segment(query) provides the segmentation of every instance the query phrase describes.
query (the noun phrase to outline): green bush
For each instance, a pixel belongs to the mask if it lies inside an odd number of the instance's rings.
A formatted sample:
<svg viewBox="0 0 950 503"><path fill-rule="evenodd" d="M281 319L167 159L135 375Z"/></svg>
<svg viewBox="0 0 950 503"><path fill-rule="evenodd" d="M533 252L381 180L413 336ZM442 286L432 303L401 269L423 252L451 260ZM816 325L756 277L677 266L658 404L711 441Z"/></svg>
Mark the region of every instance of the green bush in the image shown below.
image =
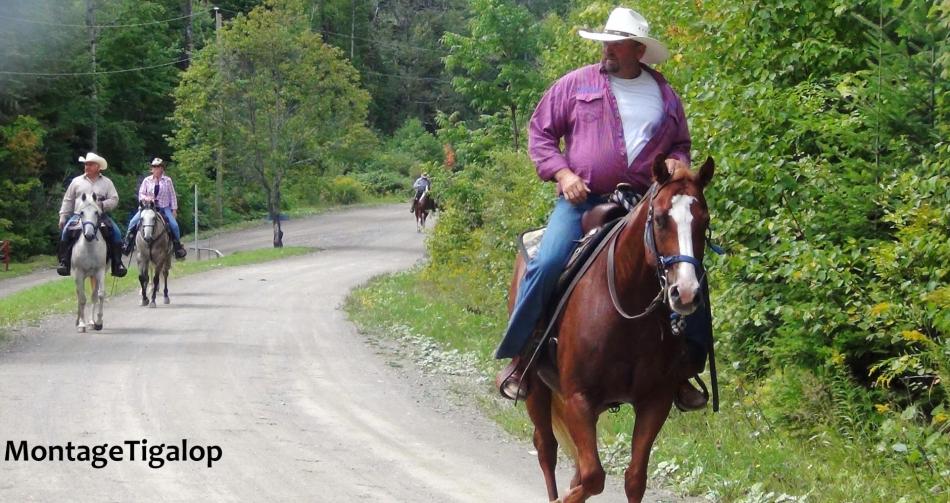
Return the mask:
<svg viewBox="0 0 950 503"><path fill-rule="evenodd" d="M360 182L363 187L370 192L381 195L398 194L409 195L412 181L410 177L397 172L385 171L370 171L364 172L351 173L352 177Z"/></svg>
<svg viewBox="0 0 950 503"><path fill-rule="evenodd" d="M325 201L326 200L336 204L351 204L359 202L363 200L365 196L365 192L363 187L358 180L349 176L338 176L331 180L326 189Z"/></svg>

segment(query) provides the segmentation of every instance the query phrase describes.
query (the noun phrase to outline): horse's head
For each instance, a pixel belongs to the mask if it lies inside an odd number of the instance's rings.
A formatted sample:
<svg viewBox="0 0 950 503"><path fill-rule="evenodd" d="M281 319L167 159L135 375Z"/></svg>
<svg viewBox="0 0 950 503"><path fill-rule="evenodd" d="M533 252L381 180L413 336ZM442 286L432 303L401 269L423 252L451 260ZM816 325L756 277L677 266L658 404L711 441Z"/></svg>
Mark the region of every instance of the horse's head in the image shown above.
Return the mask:
<svg viewBox="0 0 950 503"><path fill-rule="evenodd" d="M98 201L97 197L94 193L90 195L83 193L80 198L77 206L75 212L79 217L82 228L82 232L85 239L91 241L96 239L97 233L101 218L102 211Z"/></svg>
<svg viewBox="0 0 950 503"><path fill-rule="evenodd" d="M155 231L156 223L158 220L158 215L155 209L153 202L149 201L141 202L140 219L141 217L140 231L146 243L150 243L157 237Z"/></svg>
<svg viewBox="0 0 950 503"><path fill-rule="evenodd" d="M665 299L672 310L682 315L692 314L702 301L701 278L706 234L709 223L709 215L703 191L713 177L714 165L712 158L708 158L697 172L681 168L670 174L666 166L665 159L658 157L653 166L653 175L657 185L651 197L646 234L647 250L657 265L658 273L667 286Z"/></svg>

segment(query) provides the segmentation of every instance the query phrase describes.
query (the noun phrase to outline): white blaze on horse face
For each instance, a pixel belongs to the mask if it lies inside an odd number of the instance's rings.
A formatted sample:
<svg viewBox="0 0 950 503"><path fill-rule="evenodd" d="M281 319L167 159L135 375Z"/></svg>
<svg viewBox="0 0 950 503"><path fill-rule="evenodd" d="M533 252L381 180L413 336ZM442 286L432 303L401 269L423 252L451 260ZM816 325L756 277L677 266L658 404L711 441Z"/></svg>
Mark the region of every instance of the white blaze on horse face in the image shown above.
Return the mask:
<svg viewBox="0 0 950 503"><path fill-rule="evenodd" d="M694 302L700 286L697 278L695 265L685 262L679 262L673 265L674 277L670 285L670 292L676 291L678 296L674 299L671 292L671 306L678 311L677 307L681 307L691 312L695 309ZM672 206L669 214L676 223L679 250L679 254L695 258L692 237L692 215L690 207L697 198L681 194L671 197Z"/></svg>

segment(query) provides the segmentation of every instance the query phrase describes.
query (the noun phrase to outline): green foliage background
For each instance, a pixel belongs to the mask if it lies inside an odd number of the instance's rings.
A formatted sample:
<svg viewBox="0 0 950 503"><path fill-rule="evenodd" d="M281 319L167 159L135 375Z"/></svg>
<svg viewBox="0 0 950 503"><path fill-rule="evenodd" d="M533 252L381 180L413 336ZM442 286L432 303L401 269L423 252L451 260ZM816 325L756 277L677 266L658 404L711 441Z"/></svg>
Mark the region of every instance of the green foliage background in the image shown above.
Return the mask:
<svg viewBox="0 0 950 503"><path fill-rule="evenodd" d="M736 368L767 420L805 438L825 430L878 447L878 454L911 466L945 497L950 489L950 401L946 384L950 378L950 182L948 102L950 2L900 1L893 2L784 0L780 2L701 0L675 3L639 3L634 6L653 22L652 31L672 48L673 58L659 67L683 97L693 137L694 158L714 156L718 170L709 194L714 238L726 246L727 256L709 259L720 363ZM499 128L500 108L473 121L441 116L439 136L457 147L461 166L437 175L444 210L428 247L432 258L426 277L473 309L487 310L502 320L516 236L520 231L543 223L553 201L553 187L541 187L524 152L511 151L510 135ZM538 55L536 66L549 82L572 69L599 60L599 47L576 36L577 28L598 26L614 6L613 2L578 2L563 16L552 15L543 20L547 49ZM469 285L489 285L474 292Z"/></svg>

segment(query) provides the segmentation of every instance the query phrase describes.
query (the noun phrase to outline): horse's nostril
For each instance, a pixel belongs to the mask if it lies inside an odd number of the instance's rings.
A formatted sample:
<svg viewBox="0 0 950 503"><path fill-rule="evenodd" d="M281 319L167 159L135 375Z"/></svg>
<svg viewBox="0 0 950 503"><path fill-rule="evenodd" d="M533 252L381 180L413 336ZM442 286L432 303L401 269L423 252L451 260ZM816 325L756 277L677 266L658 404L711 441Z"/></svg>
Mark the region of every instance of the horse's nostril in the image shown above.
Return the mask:
<svg viewBox="0 0 950 503"><path fill-rule="evenodd" d="M671 298L676 299L680 298L679 290L677 286L672 286L671 289L670 294Z"/></svg>

